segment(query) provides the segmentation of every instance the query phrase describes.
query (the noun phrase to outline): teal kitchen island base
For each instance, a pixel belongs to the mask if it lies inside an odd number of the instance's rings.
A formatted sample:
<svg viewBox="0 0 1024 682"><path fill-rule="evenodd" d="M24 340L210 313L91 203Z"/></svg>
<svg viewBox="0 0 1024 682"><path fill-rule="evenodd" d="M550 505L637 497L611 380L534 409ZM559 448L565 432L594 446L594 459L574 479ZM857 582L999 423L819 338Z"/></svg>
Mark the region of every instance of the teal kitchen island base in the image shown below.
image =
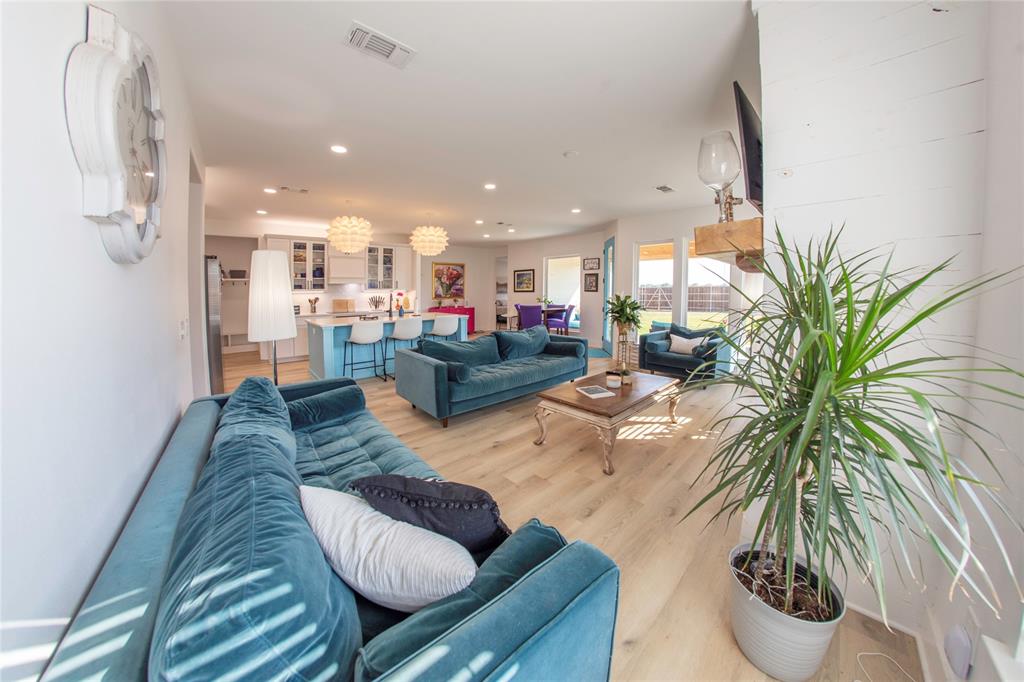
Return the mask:
<svg viewBox="0 0 1024 682"><path fill-rule="evenodd" d="M371 365L375 352L379 363L383 347L381 344L370 345L356 344L346 352L352 325L360 320L354 317L313 318L308 322L309 370L312 379L327 379L349 376L357 379L374 377L374 371ZM424 313L416 316L423 321L423 334L430 334L436 319L443 317L459 317L458 329L452 340L467 340L467 316L438 313ZM389 319L386 314L381 317L385 339L391 334L398 316ZM395 344L388 344L388 355L385 367L387 371L393 374ZM362 368L345 372L343 366L344 359ZM415 342L399 341L396 346L403 347Z"/></svg>

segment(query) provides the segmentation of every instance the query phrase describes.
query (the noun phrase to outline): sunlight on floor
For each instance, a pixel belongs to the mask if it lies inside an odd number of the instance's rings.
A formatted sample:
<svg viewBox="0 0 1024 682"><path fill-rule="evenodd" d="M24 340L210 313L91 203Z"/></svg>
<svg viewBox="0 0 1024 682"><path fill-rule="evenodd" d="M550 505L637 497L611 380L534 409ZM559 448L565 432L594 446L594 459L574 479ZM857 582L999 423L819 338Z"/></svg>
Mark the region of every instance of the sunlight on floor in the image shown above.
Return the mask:
<svg viewBox="0 0 1024 682"><path fill-rule="evenodd" d="M679 417L674 425L668 416L644 415L638 415L627 420L626 424L620 427L617 438L621 440L652 440L672 436L684 425L692 421L690 417Z"/></svg>

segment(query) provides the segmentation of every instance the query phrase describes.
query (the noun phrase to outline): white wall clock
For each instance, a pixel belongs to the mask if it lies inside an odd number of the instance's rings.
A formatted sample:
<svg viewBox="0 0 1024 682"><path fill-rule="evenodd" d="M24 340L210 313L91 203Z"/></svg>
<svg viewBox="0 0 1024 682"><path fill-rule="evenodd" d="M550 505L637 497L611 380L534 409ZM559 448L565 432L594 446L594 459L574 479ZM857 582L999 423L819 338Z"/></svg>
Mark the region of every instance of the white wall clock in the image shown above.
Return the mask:
<svg viewBox="0 0 1024 682"><path fill-rule="evenodd" d="M139 38L119 25L114 14L89 5L87 23L87 41L76 45L69 58L65 78L65 107L70 139L83 179L83 214L97 223L105 249L111 258L117 263L137 263L150 254L159 235L160 210L165 188L166 155L164 143L164 121L161 113L159 83L151 51Z"/></svg>

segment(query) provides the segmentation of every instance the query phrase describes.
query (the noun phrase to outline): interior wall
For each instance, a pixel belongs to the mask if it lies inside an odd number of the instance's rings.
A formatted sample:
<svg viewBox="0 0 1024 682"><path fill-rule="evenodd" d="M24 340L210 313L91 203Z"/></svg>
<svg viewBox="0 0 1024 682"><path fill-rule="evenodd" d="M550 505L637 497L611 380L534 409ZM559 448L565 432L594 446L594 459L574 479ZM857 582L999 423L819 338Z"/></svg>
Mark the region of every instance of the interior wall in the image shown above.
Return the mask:
<svg viewBox="0 0 1024 682"><path fill-rule="evenodd" d="M2 3L3 194L2 311L2 481L0 487L3 545L0 567L3 679L19 679L37 674L95 576L183 409L193 395L188 328L189 307L187 282L189 150L201 161L181 74L163 26L159 4L99 3L151 46L159 72L166 123L167 176L160 237L151 256L136 265L116 265L106 254L95 223L82 216L82 179L68 138L64 102L64 73L70 50L86 37L86 3Z"/></svg>
<svg viewBox="0 0 1024 682"><path fill-rule="evenodd" d="M601 258L603 248L605 227L601 226L593 231L543 239L511 243L508 248L509 290L509 308L514 311L514 304L537 305L537 298L543 295L544 258L551 257L577 255L583 258ZM580 326L579 335L588 340L588 346L600 348L603 314L603 300L601 291L584 293L581 274ZM535 273L535 292L514 292L514 270L533 269ZM602 264L601 277L605 273Z"/></svg>
<svg viewBox="0 0 1024 682"><path fill-rule="evenodd" d="M992 64L1020 60L1020 18L995 59L990 59L990 10L1012 11L998 3L901 4L840 2L823 4L771 2L758 4L763 103L766 224L779 223L787 237L801 243L845 222L841 248L846 254L877 247L896 249L891 269L934 264L955 255L955 267L936 284L966 281L984 268L1021 263L1020 102L1019 62L1012 85L996 87L989 82ZM991 297L987 315L970 305L931 320L926 331L933 343L986 341L1020 359L1020 289ZM951 577L945 570L926 565L929 589L900 585L890 564L890 618L898 625L924 636L936 658L943 627L928 631L938 607L960 622L967 618L963 600L944 607ZM1000 625L986 618L985 627L1001 635L1020 626L1020 606L1004 572L992 575L1009 608ZM847 588L848 602L870 612L878 610L874 596L860 581L851 579ZM1020 429L1009 432L1019 457ZM994 551L983 538L978 545L987 555ZM996 165L989 155L1001 148L1001 161ZM1007 335L1007 312L1017 329ZM989 128L995 124L1003 129L996 138ZM1022 564L1016 537L1018 567ZM935 677L946 675L932 668Z"/></svg>
<svg viewBox="0 0 1024 682"><path fill-rule="evenodd" d="M484 331L494 330L496 317L495 307L496 259L506 254L505 247L477 247L450 245L441 255L429 257L419 256L420 270L421 311L437 304L432 298L432 263L461 263L465 265L466 281L466 299L459 304L475 308L475 325L477 330ZM446 301L445 305L451 305L451 301Z"/></svg>
<svg viewBox="0 0 1024 682"><path fill-rule="evenodd" d="M675 265L673 269L673 290L680 294L673 297L673 319L682 320L685 316L688 249L694 233L694 228L718 222L718 209L713 203L713 194L708 190L709 205L656 213L625 217L618 219L614 235L616 239L616 265L614 289L617 293L635 295L636 262L638 246L643 243L662 242L672 242ZM760 214L751 206L742 203L734 209L736 220L756 217Z"/></svg>
<svg viewBox="0 0 1024 682"><path fill-rule="evenodd" d="M192 384L195 397L209 395L211 391L207 350L206 306L206 281L203 249L204 245L204 229L205 197L203 175L194 156L190 154L189 170L188 211L188 240L187 263L189 298L189 341L191 349Z"/></svg>
<svg viewBox="0 0 1024 682"><path fill-rule="evenodd" d="M987 29L985 205L980 248L980 273L1007 272L1024 265L1024 142L1024 6L1020 3L990 3ZM1018 273L1008 284L978 299L974 325L976 346L998 356L998 360L1020 370L1024 367L1024 283ZM977 428L972 435L984 441L996 458L1007 482L1002 491L1014 519L1024 519L1024 419L1019 412L1001 404L989 404L976 416L980 425L1000 435L999 442ZM985 634L1017 652L1016 672L1006 675L1006 679L1024 679L1024 603L1016 597L996 546L986 538L979 542L980 557L991 568L1005 605L1001 618L982 606L972 606ZM936 635L963 621L968 604L960 594L951 602L943 585L936 584L926 594L926 607L932 615ZM1010 538L1010 551L1018 572L1018 579L1024 581L1024 548L1011 520L1001 515L993 518L1004 539ZM995 383L1007 390L1024 395L1024 377L978 375L977 380ZM971 465L987 472L986 463L976 456ZM974 515L972 521L980 526L983 520Z"/></svg>

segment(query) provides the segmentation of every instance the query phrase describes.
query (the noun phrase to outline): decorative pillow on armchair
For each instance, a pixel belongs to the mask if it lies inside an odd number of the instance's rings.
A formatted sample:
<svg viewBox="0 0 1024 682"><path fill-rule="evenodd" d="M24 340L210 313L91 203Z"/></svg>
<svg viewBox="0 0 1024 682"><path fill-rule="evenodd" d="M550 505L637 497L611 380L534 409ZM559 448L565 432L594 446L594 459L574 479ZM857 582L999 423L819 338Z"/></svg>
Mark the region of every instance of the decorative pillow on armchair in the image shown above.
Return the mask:
<svg viewBox="0 0 1024 682"><path fill-rule="evenodd" d="M669 352L681 354L693 355L696 348L702 345L704 341L704 337L694 338L685 338L674 334L670 334L670 343Z"/></svg>

